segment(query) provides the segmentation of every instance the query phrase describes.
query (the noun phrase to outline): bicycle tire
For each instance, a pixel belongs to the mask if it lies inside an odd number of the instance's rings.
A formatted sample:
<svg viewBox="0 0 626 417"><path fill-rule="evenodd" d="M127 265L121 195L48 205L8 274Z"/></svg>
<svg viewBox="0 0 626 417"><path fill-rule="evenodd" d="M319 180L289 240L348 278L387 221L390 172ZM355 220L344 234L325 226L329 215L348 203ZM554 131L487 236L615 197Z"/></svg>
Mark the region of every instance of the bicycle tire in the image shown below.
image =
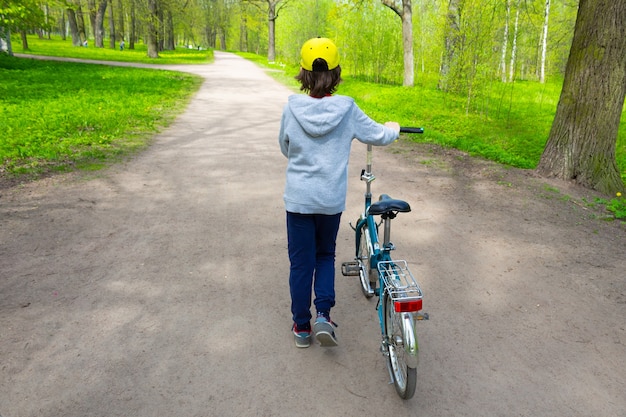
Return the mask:
<svg viewBox="0 0 626 417"><path fill-rule="evenodd" d="M402 320L402 313L396 313L391 296L385 290L383 298L383 322L386 351L386 355L396 391L399 396L405 400L412 398L415 392L417 379L417 368L407 365L407 354L404 341L406 332L413 332L413 320ZM405 330L405 326L411 327Z"/></svg>
<svg viewBox="0 0 626 417"><path fill-rule="evenodd" d="M366 222L361 228L360 240L359 243L357 256L360 268L359 275L360 285L364 296L369 299L374 295L373 289L376 285L377 277L375 276L376 271L371 269L371 264L370 260L371 252L371 241L369 237L369 231Z"/></svg>

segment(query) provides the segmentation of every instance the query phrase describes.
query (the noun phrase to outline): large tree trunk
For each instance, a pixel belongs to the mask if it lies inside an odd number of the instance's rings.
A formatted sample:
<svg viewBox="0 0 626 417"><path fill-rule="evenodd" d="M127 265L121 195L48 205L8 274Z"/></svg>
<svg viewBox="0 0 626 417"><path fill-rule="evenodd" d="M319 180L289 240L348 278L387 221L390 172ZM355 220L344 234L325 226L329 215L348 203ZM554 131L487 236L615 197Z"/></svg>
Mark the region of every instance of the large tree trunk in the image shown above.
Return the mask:
<svg viewBox="0 0 626 417"><path fill-rule="evenodd" d="M164 45L163 50L175 50L175 39L173 17L171 10L167 10L165 14L165 19L164 23L165 27L164 40Z"/></svg>
<svg viewBox="0 0 626 417"><path fill-rule="evenodd" d="M414 58L413 35L412 12L412 4L411 0L402 0L402 4L397 4L395 0L382 0L383 5L389 8L393 11L400 17L402 24L403 60L403 67L404 71L403 76L403 86L414 86Z"/></svg>
<svg viewBox="0 0 626 417"><path fill-rule="evenodd" d="M149 11L148 15L147 34L147 51L148 57L153 58L158 58L158 14L158 0L148 0L148 7Z"/></svg>
<svg viewBox="0 0 626 417"><path fill-rule="evenodd" d="M114 16L115 16L113 5L113 0L108 0L110 1L109 10L109 45L111 49L115 49L116 40L115 27L115 20Z"/></svg>
<svg viewBox="0 0 626 417"><path fill-rule="evenodd" d="M403 0L403 12L401 17L402 23L403 54L403 62L404 70L403 85L411 87L414 85L414 59L413 36L412 11L412 4L411 0Z"/></svg>
<svg viewBox="0 0 626 417"><path fill-rule="evenodd" d="M130 0L130 22L129 45L129 49L134 50L134 46L137 35L137 28L136 9L136 5L135 0Z"/></svg>
<svg viewBox="0 0 626 417"><path fill-rule="evenodd" d="M268 54L268 62L274 62L275 58L275 31L276 9L276 2L272 0L268 1Z"/></svg>
<svg viewBox="0 0 626 417"><path fill-rule="evenodd" d="M72 8L66 9L70 30L72 41L72 46L81 46L82 42L78 25L75 12Z"/></svg>
<svg viewBox="0 0 626 417"><path fill-rule="evenodd" d="M88 34L85 25L82 9L80 5L80 1L77 1L76 4L77 5L76 10L76 15L75 13L78 29L80 34L81 44L82 45L88 38Z"/></svg>
<svg viewBox="0 0 626 417"><path fill-rule="evenodd" d="M538 167L539 173L568 180L572 179L582 185L609 194L624 190L624 186L616 165L615 152L618 129L626 92L626 2L611 0L580 0L574 36L566 69L564 84L549 138Z"/></svg>
<svg viewBox="0 0 626 417"><path fill-rule="evenodd" d="M116 39L119 39L120 41L124 41L126 37L125 36L125 17L124 5L122 0L117 0L116 8L117 10L117 21L116 30L117 34Z"/></svg>
<svg viewBox="0 0 626 417"><path fill-rule="evenodd" d="M104 18L108 2L108 0L100 0L97 11L96 16L96 25L94 28L95 40L94 42L96 47L100 48L104 48Z"/></svg>

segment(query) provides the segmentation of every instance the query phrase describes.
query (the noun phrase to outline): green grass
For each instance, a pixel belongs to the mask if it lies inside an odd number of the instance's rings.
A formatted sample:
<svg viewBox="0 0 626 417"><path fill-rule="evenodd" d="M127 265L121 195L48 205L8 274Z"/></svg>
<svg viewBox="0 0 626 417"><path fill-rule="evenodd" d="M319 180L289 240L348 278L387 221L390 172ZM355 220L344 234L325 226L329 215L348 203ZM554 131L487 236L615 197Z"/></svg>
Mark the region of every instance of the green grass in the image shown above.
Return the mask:
<svg viewBox="0 0 626 417"><path fill-rule="evenodd" d="M119 43L116 50L108 47L108 39L104 42L105 48L93 48L93 40L89 41L89 47L73 47L70 38L63 40L56 36L51 39L40 39L35 36L28 36L28 50L22 49L22 45L17 36L13 41L14 53L33 54L47 56L58 56L84 59L112 61L146 63L155 64L205 64L213 61L213 50L198 50L179 47L172 51L159 51L159 59L148 58L146 45L142 43L135 44L135 50L128 49L128 43L123 51L119 51Z"/></svg>
<svg viewBox="0 0 626 417"><path fill-rule="evenodd" d="M0 175L7 176L27 175L33 177L52 170L66 170L75 167L93 170L103 166L109 161L146 146L153 134L171 122L185 107L192 93L199 88L201 78L178 72L27 59L10 57L0 53L0 130Z"/></svg>
<svg viewBox="0 0 626 417"><path fill-rule="evenodd" d="M492 96L485 98L480 112L465 110L465 98L456 97L437 90L434 83L423 87L407 88L355 82L349 78L340 86L339 93L353 96L361 108L377 120L398 120L401 125L425 127L424 135L411 135L408 139L417 142L429 142L466 151L470 154L519 168L532 169L537 166L550 131L560 92L560 85L517 82L514 86L500 86L503 90L514 89L514 99L506 92L494 92ZM626 180L626 117L622 117L617 144L616 158L623 179Z"/></svg>

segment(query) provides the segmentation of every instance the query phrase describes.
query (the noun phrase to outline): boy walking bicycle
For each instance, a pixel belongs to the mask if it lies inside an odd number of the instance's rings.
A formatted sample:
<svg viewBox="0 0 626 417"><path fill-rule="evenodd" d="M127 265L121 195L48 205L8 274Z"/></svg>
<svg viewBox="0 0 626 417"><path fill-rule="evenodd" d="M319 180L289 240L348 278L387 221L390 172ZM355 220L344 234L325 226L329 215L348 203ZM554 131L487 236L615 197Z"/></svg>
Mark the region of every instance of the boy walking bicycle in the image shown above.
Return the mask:
<svg viewBox="0 0 626 417"><path fill-rule="evenodd" d="M388 122L383 125L372 120L357 106L352 98L334 94L341 79L340 57L336 45L328 38L313 38L304 43L301 50L301 69L296 78L301 84L300 90L308 94L297 94L289 97L283 111L279 135L279 142L282 154L288 159L284 197L290 265L289 279L294 340L297 347L310 347L312 331L321 346L337 346L336 324L330 319L330 311L335 305L335 249L341 214L345 210L348 164L352 139L368 144L380 146L389 144L398 138L400 128L398 123ZM314 292L317 315L312 329L311 300Z"/></svg>

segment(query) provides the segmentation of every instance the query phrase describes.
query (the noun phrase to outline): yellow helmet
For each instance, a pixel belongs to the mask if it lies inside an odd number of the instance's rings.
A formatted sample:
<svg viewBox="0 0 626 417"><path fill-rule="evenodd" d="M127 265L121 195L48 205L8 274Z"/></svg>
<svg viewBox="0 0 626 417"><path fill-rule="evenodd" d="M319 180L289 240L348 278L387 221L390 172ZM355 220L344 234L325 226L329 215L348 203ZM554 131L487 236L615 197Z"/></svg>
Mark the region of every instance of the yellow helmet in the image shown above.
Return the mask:
<svg viewBox="0 0 626 417"><path fill-rule="evenodd" d="M321 58L325 61L328 67L327 70L332 70L338 66L340 61L337 47L330 39L318 37L310 39L303 44L301 51L301 62L300 64L303 69L310 71L322 71L327 69L318 68L314 69L313 64L316 59Z"/></svg>

